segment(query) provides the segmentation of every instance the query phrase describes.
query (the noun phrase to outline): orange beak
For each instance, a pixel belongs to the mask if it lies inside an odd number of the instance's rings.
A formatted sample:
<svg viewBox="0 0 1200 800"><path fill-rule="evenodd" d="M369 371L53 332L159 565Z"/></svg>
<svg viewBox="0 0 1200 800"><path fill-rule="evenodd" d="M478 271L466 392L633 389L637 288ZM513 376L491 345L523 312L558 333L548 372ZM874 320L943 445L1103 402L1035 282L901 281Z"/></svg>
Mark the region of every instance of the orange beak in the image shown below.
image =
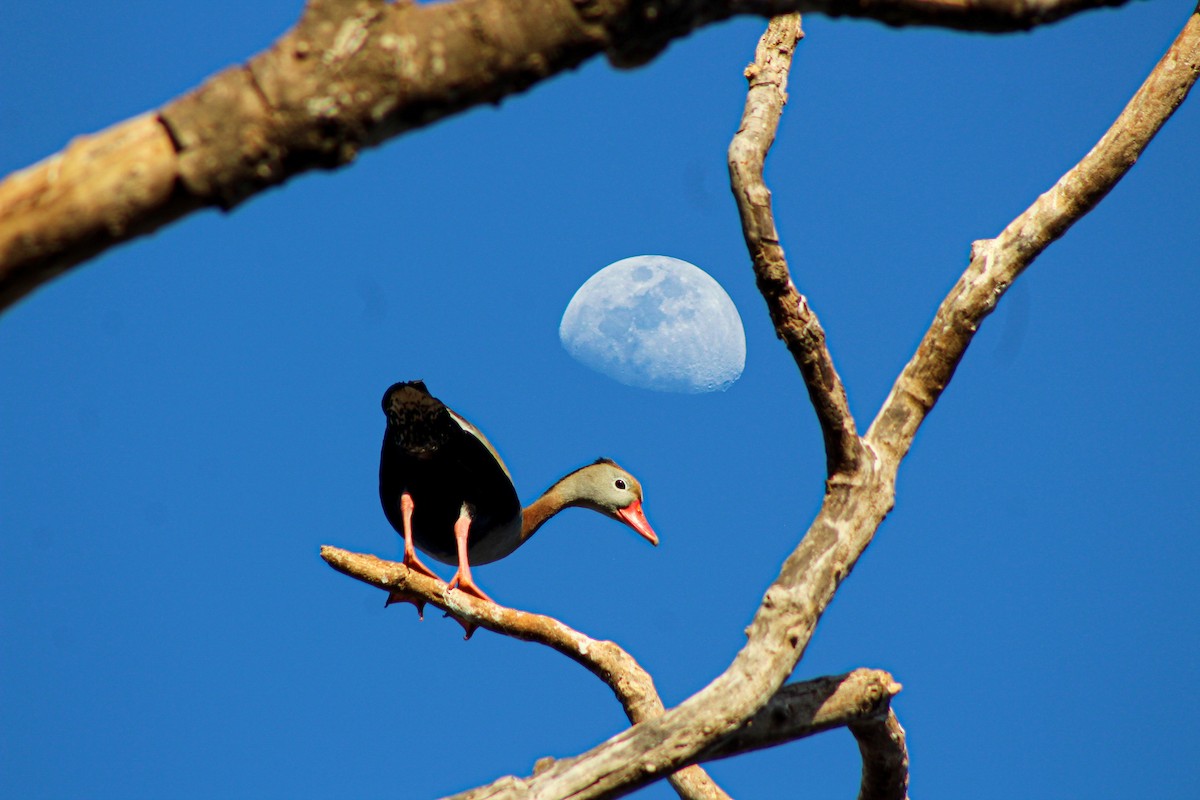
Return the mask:
<svg viewBox="0 0 1200 800"><path fill-rule="evenodd" d="M640 499L635 501L628 506L616 512L620 520L636 531L653 545L658 546L658 538L645 516Z"/></svg>

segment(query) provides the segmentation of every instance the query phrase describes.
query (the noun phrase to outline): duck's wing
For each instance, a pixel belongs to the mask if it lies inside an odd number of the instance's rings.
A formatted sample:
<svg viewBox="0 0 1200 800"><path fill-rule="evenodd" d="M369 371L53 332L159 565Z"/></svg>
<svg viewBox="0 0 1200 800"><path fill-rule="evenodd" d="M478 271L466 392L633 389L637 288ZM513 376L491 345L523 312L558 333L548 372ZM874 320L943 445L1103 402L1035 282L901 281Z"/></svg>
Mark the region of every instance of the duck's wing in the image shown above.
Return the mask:
<svg viewBox="0 0 1200 800"><path fill-rule="evenodd" d="M489 563L511 553L521 542L522 508L508 469L489 440L471 423L451 410L452 417L461 430L453 445L455 449L466 501L472 516L469 553L471 564Z"/></svg>
<svg viewBox="0 0 1200 800"><path fill-rule="evenodd" d="M509 485L514 486L511 474L496 449L482 432L474 425L451 409L445 407L451 417L463 431L475 438L487 451L503 473Z"/></svg>

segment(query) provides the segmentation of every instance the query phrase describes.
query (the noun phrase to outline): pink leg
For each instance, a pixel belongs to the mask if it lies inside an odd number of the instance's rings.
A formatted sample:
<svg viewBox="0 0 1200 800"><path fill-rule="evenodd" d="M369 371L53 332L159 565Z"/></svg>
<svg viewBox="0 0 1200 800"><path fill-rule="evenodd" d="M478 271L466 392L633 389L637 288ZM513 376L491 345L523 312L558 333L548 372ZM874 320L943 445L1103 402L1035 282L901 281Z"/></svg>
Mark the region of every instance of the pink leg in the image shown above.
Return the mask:
<svg viewBox="0 0 1200 800"><path fill-rule="evenodd" d="M457 547L459 566L458 570L447 586L450 590L456 588L488 602L495 602L475 584L472 578L467 554L469 530L471 518L464 512L456 522L454 528Z"/></svg>
<svg viewBox="0 0 1200 800"><path fill-rule="evenodd" d="M399 503L402 515L404 534L404 553L403 562L405 566L414 571L436 580L441 579L427 567L417 558L413 544L411 520L414 508L414 503L409 493L405 492L401 497ZM403 591L393 591L389 595L384 607L401 602L411 603L417 608L419 617L423 619L424 600L417 596Z"/></svg>
<svg viewBox="0 0 1200 800"><path fill-rule="evenodd" d="M412 497L407 491L401 495L400 502L404 532L404 551L403 562L405 566L428 577L440 580L438 576L418 559L414 548L412 532L412 517L415 506Z"/></svg>

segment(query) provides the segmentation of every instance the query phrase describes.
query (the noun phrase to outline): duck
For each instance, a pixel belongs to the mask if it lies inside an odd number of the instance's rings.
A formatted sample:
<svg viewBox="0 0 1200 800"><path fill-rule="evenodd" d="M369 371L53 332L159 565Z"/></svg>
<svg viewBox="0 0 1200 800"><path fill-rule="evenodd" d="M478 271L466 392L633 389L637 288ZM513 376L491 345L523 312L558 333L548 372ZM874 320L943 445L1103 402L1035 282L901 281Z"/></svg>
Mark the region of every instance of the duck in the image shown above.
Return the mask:
<svg viewBox="0 0 1200 800"><path fill-rule="evenodd" d="M441 563L458 566L447 586L493 603L474 580L470 567L494 562L511 554L560 511L573 507L587 508L623 523L655 546L659 538L644 515L642 486L634 476L606 457L564 475L528 506L522 507L509 471L494 446L478 428L431 395L423 380L394 383L383 395L382 407L386 420L379 470L379 494L386 519L404 539L403 565L435 580L441 579L417 557L416 549ZM392 592L387 602L415 602L403 592Z"/></svg>

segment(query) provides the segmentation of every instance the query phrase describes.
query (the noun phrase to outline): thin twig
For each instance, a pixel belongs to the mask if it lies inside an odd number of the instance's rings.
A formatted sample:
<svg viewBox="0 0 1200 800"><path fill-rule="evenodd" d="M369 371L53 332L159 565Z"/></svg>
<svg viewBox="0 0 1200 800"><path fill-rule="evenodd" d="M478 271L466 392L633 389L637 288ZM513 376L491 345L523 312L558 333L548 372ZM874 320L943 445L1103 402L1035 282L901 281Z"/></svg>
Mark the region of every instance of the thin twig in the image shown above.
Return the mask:
<svg viewBox="0 0 1200 800"><path fill-rule="evenodd" d="M815 312L794 284L774 220L770 194L763 177L766 156L773 143L787 95L787 80L794 50L803 36L799 14L790 14L773 19L757 47L755 61L744 71L750 85L740 127L728 148L728 162L732 191L736 200L759 291L764 298L777 336L784 341L801 372L824 438L828 476L855 470L862 448L844 388L826 344L826 337Z"/></svg>

